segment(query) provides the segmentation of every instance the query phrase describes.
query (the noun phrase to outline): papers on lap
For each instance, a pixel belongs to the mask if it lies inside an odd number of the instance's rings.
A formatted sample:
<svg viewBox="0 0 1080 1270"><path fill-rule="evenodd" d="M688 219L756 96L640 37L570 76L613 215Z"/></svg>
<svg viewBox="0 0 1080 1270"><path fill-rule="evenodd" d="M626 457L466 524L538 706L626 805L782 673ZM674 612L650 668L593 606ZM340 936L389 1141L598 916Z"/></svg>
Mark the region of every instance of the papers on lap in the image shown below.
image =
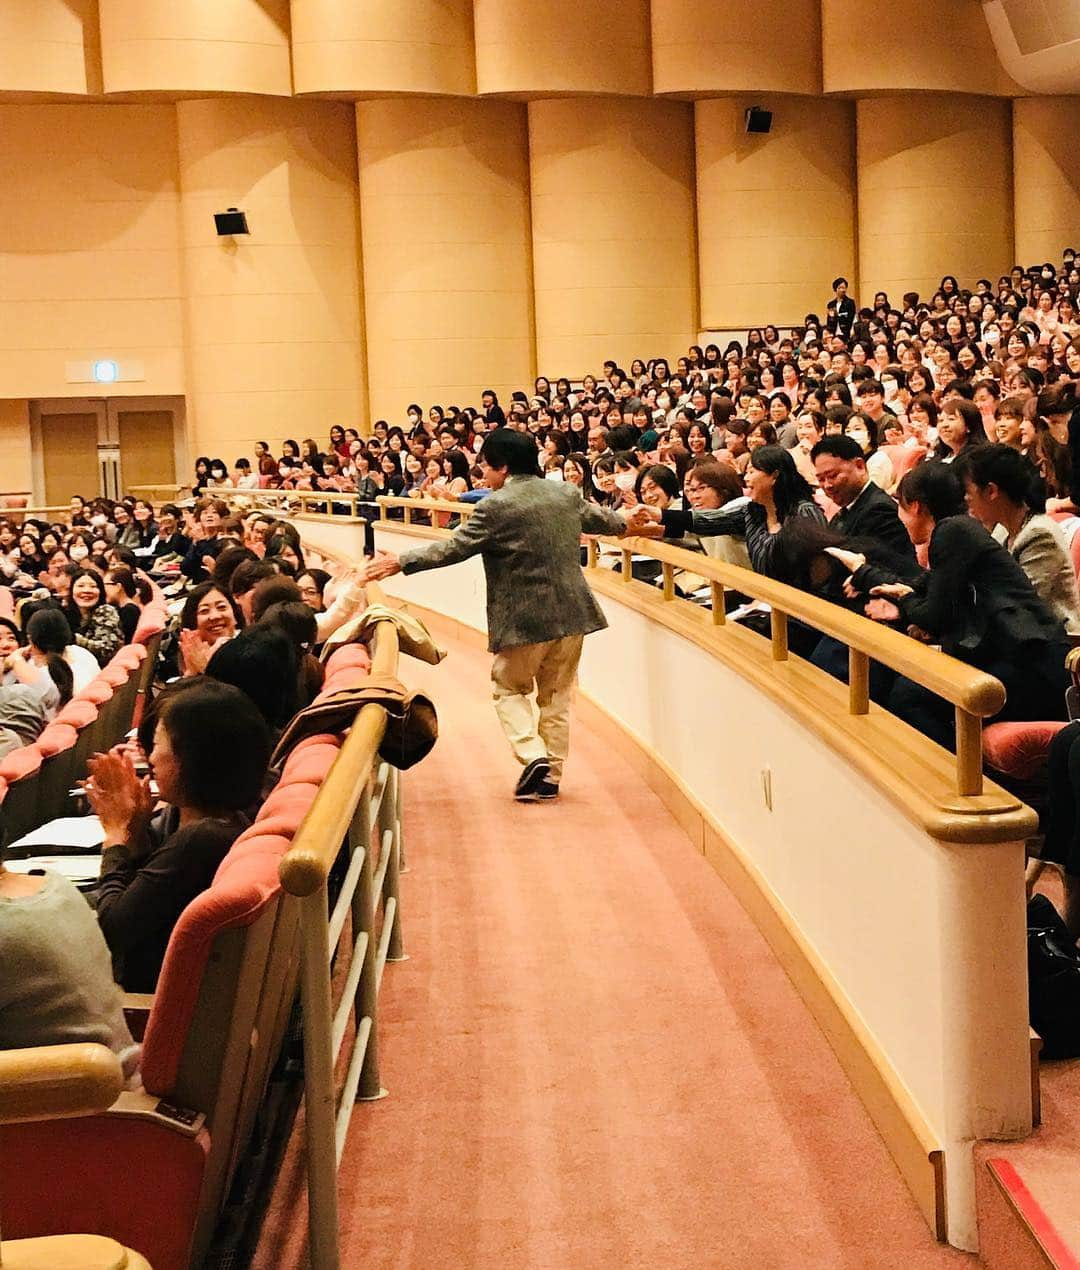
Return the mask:
<svg viewBox="0 0 1080 1270"><path fill-rule="evenodd" d="M11 872L24 873L47 871L57 873L76 883L96 881L100 874L101 862L101 854L58 855L35 856L6 862L5 868Z"/></svg>
<svg viewBox="0 0 1080 1270"><path fill-rule="evenodd" d="M32 831L9 845L9 852L24 851L30 848L38 848L46 852L99 851L103 844L104 836L100 821L95 815L81 817L64 817L53 820ZM11 861L9 867L20 862Z"/></svg>

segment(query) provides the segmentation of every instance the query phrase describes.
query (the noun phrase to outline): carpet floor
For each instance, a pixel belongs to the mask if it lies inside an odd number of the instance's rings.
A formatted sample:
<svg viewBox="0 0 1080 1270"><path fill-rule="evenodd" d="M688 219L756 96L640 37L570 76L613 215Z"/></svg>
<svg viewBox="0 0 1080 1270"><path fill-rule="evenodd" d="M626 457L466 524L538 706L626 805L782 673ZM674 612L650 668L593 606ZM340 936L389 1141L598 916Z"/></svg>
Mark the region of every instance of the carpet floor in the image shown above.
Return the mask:
<svg viewBox="0 0 1080 1270"><path fill-rule="evenodd" d="M427 687L438 704L442 737L429 759L403 779L409 871L403 877L404 936L410 960L387 968L382 995L381 1070L389 1098L356 1107L340 1175L343 1265L368 1270L631 1268L921 1268L973 1260L935 1243L830 1048L752 923L657 798L579 717L559 803L518 806L510 796L517 773L489 702L487 655L456 643L440 668L409 666L409 684ZM259 1270L304 1266L305 1206L300 1123L280 1174L254 1263Z"/></svg>

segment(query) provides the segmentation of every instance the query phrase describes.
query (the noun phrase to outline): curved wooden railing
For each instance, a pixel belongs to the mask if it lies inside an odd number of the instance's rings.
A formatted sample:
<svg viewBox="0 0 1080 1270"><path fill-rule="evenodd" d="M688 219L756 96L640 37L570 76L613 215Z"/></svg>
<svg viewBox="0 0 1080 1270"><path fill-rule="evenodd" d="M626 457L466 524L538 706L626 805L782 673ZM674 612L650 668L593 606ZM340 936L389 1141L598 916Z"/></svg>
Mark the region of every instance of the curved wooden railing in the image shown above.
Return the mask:
<svg viewBox="0 0 1080 1270"><path fill-rule="evenodd" d="M309 1208L309 1254L313 1270L335 1270L339 1267L337 1173L354 1102L382 1097L378 1053L378 995L385 964L403 959L399 889L401 858L401 799L399 773L378 758L386 724L386 711L378 704L368 704L359 711L319 792L278 868L283 888L298 904L301 948L301 993L304 1037L304 1084ZM397 677L399 652L397 629L384 621L376 626L372 652L372 673ZM345 842L347 869L332 909L328 901L328 878ZM332 1000L332 966L335 956L347 952L347 967L338 1004ZM336 1095L335 1070L350 1031L353 1038L340 1097ZM368 600L383 601L378 587L368 585Z"/></svg>
<svg viewBox="0 0 1080 1270"><path fill-rule="evenodd" d="M1003 685L994 677L896 631L829 602L758 573L662 541L633 537L588 539L588 568L596 570L599 559L598 542L606 542L622 554L621 580L631 583L633 557L646 557L662 564L661 596L666 603L676 601L675 576L679 569L704 578L710 583L712 623L725 626L724 592L727 588L769 605L773 661L788 660L788 623L792 618L847 645L849 656L849 714L864 715L869 711L869 667L874 660L917 682L955 707L957 744L955 790L959 797L974 797L983 793L981 720L999 712L1006 700ZM391 510L401 510L403 525L414 526L416 514L451 513L462 518L471 514L472 505L438 500L382 497L378 500L381 520L388 521Z"/></svg>

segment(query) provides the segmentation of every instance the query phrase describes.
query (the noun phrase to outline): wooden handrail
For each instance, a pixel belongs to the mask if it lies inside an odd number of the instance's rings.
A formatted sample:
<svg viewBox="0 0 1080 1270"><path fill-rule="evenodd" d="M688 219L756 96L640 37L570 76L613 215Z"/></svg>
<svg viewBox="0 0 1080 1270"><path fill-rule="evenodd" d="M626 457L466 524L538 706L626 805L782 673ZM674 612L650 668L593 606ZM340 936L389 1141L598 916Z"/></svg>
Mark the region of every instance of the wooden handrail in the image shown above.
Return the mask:
<svg viewBox="0 0 1080 1270"><path fill-rule="evenodd" d="M1003 685L995 677L858 614L753 571L661 541L636 537L614 539L601 536L596 540L614 546L622 555L621 578L628 583L632 580L632 555L644 556L662 564L664 584L660 594L667 603L675 600L674 569L682 569L708 580L713 590L714 623L723 626L722 595L725 586L771 606L773 660L788 660L788 621L793 618L846 645L849 651L850 686L849 707L853 715L865 714L868 708L869 661L877 661L927 688L955 708L957 728L956 792L968 797L982 792L981 720L999 713L1006 699ZM409 509L469 516L473 505L442 500L383 497L378 498L381 522L389 524L388 509L405 508L404 524L410 525ZM586 568L597 568L598 552L589 539Z"/></svg>
<svg viewBox="0 0 1080 1270"><path fill-rule="evenodd" d="M0 1123L6 1123L87 1115L106 1110L123 1091L124 1080L118 1057L105 1046L93 1043L73 1043L0 1052Z"/></svg>
<svg viewBox="0 0 1080 1270"><path fill-rule="evenodd" d="M371 777L386 727L386 711L378 704L369 704L360 710L321 788L279 866L279 875L285 890L295 896L310 896L324 886L355 813L358 799ZM372 675L397 675L399 651L397 630L391 622L379 622L373 636ZM383 597L378 588L369 583L367 590L369 602L382 602Z"/></svg>

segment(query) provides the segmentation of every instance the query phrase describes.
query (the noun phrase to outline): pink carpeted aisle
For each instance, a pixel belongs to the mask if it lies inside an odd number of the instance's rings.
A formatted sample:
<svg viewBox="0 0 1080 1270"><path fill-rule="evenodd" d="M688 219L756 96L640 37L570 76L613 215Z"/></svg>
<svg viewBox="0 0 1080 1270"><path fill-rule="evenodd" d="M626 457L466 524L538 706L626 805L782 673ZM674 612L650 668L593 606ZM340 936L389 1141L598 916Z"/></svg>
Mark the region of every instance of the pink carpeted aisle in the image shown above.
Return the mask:
<svg viewBox="0 0 1080 1270"><path fill-rule="evenodd" d="M487 655L455 643L441 668L407 667L410 684L427 683L439 706L442 738L430 758L405 779L409 871L403 880L407 962L386 969L381 1055L387 1100L357 1107L341 1174L344 1265L368 1270L630 1268L924 1267L971 1260L935 1243L826 1043L752 924L653 793L578 717L562 801L555 805L515 805L509 794L516 773L489 703ZM295 1141L283 1169L255 1264L262 1270L301 1266L306 1211Z"/></svg>

